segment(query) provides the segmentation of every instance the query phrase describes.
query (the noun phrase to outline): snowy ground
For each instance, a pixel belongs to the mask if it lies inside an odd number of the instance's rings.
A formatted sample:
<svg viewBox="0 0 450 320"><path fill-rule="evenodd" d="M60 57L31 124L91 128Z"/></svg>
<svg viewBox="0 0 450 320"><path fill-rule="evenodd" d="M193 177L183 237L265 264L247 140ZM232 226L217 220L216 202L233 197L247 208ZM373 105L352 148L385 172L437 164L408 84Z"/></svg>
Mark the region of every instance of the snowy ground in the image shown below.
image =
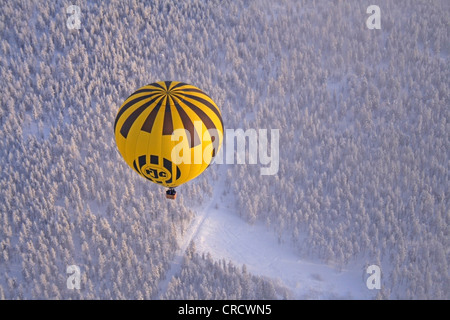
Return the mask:
<svg viewBox="0 0 450 320"><path fill-rule="evenodd" d="M200 253L210 253L215 260L230 260L238 266L245 264L249 272L273 279L280 285L286 287L291 293L291 299L331 299L335 298L362 299L371 299L377 293L367 289L363 275L363 265L356 262L341 271L321 262L301 259L292 246L285 243L280 244L276 235L261 223L248 224L235 213L233 196L229 194L224 195L226 169L226 165L220 165L220 173L221 177L216 184L212 198L203 209L199 209L195 218L180 242L180 246L165 280L160 285L161 295L165 292L170 279L180 271L183 256L191 241L195 242L196 250Z"/></svg>
<svg viewBox="0 0 450 320"><path fill-rule="evenodd" d="M161 299L166 291L170 281L174 276L180 273L182 264L183 258L188 247L192 240L197 237L198 232L202 229L202 226L207 217L209 210L205 210L211 206L213 200L210 200L208 204L205 207L205 209L199 209L191 224L183 235L179 235L178 241L181 247L176 252L165 278L159 285L159 294L158 299ZM219 179L218 185L223 185L223 176ZM215 190L212 199L216 198L218 190Z"/></svg>

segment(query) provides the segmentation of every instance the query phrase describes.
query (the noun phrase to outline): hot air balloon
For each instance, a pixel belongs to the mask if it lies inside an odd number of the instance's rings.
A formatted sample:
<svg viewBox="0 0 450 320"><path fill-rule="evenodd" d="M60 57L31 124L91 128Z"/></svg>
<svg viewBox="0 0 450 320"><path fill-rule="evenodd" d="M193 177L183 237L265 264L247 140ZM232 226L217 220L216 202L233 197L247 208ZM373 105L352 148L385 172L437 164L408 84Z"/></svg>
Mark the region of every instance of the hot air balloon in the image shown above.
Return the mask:
<svg viewBox="0 0 450 320"><path fill-rule="evenodd" d="M120 153L128 165L143 177L168 189L165 196L170 199L176 199L176 187L199 176L210 164L222 145L223 137L223 124L220 110L211 98L199 88L185 83L173 81L161 81L141 87L127 98L118 111L114 125L115 139Z"/></svg>

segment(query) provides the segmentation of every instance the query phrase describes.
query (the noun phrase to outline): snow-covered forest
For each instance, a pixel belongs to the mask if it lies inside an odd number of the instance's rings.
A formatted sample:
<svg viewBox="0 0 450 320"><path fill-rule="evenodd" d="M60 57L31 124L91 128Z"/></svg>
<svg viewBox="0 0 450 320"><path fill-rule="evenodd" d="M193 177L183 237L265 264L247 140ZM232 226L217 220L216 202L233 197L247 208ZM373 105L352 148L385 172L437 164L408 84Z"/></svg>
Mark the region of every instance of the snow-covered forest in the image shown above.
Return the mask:
<svg viewBox="0 0 450 320"><path fill-rule="evenodd" d="M173 279L166 279L171 262L180 246L180 240L204 203L210 199L221 172L225 172L226 198L245 224L262 224L278 237L278 244L292 246L299 258L311 258L342 269L356 261L363 267L374 263L383 267L382 288L375 297L385 299L450 299L449 254L449 78L449 41L450 5L448 1L416 1L376 0L381 10L381 30L368 30L366 9L373 1L246 0L120 1L61 1L13 1L3 2L0 11L0 225L0 299L272 299L293 298L291 292L270 278L251 274L246 267L197 251L191 242ZM280 170L276 176L261 176L259 165L228 165L226 172L214 164L200 177L179 188L177 201L166 201L163 189L141 178L128 167L116 149L113 130L115 116L122 102L137 88L159 80L174 80L194 84L209 94L220 107L225 128L280 129ZM81 290L68 290L66 266L78 265L82 271ZM74 3L81 8L81 30L67 28L67 8ZM166 292L161 291L160 282L169 281Z"/></svg>

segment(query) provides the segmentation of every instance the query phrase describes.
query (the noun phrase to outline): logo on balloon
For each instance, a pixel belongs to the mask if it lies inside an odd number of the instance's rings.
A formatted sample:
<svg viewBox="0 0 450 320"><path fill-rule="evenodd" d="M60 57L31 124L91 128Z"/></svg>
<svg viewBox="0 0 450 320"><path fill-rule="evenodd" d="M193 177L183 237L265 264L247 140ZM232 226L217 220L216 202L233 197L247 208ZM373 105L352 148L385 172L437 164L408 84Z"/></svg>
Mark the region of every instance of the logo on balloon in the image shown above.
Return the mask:
<svg viewBox="0 0 450 320"><path fill-rule="evenodd" d="M140 155L133 163L133 165L136 171L138 172L147 179L153 182L167 186L170 186L176 182L180 178L181 174L180 169L169 160L165 158L159 156L153 155L148 156L144 155ZM174 177L175 172L176 172L176 176Z"/></svg>
<svg viewBox="0 0 450 320"><path fill-rule="evenodd" d="M141 169L142 172L145 177L153 181L159 180L164 181L168 180L171 178L171 174L167 169L150 164Z"/></svg>

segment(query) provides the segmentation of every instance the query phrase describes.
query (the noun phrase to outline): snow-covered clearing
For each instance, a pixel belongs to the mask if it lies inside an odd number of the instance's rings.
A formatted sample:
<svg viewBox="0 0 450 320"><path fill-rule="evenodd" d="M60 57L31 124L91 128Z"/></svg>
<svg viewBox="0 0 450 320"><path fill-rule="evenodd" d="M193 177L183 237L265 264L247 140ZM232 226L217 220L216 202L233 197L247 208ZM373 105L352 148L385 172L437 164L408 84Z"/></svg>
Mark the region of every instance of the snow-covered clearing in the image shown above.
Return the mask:
<svg viewBox="0 0 450 320"><path fill-rule="evenodd" d="M210 207L212 202L217 196L218 188L215 188L213 196L206 206L204 210L198 210L196 215L191 224L187 229L185 233L180 237L179 242L180 247L176 252L168 271L163 281L159 285L159 292L158 299L161 299L166 291L171 279L180 272L184 255L192 240L196 238L197 234L201 228L208 214L209 210L205 210ZM223 181L225 176L223 173L218 181L217 185L223 185Z"/></svg>
<svg viewBox="0 0 450 320"><path fill-rule="evenodd" d="M292 299L331 299L335 298L362 299L372 299L376 293L366 288L363 265L356 262L341 271L322 262L318 261L307 260L300 258L294 247L287 243L280 243L276 235L261 223L249 224L236 214L233 195L225 192L226 165L220 165L220 178L216 184L212 198L197 214L180 243L180 248L177 252L165 279L160 285L160 299L166 291L169 281L180 271L183 256L190 243L194 241L197 251L201 253L210 253L215 260L230 260L239 267L245 264L249 272L275 280L280 285L290 290Z"/></svg>

